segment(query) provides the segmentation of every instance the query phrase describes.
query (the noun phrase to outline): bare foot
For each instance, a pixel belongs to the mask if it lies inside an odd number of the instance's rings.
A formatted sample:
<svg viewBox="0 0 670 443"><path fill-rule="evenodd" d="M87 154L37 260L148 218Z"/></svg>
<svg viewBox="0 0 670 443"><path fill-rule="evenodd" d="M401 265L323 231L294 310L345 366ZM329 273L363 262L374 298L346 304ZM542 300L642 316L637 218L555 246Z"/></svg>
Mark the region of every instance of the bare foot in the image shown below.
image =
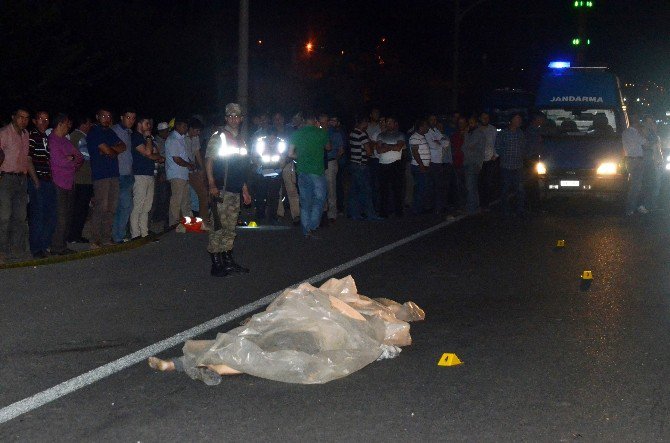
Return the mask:
<svg viewBox="0 0 670 443"><path fill-rule="evenodd" d="M170 361L163 360L153 356L148 358L148 363L151 368L162 372L167 371L175 371L175 366L174 362Z"/></svg>
<svg viewBox="0 0 670 443"><path fill-rule="evenodd" d="M228 375L236 375L241 374L243 373L239 371L229 367L229 366L222 364L218 365L208 365L207 368L217 373L218 374L223 376Z"/></svg>

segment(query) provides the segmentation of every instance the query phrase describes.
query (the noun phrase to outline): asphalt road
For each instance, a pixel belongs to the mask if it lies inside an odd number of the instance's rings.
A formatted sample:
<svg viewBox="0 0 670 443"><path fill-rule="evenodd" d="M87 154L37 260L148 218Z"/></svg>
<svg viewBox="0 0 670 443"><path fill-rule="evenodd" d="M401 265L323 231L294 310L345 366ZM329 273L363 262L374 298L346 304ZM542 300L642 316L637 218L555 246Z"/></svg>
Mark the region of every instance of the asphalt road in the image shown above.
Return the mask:
<svg viewBox="0 0 670 443"><path fill-rule="evenodd" d="M226 378L213 388L179 374L159 374L140 363L0 425L0 440L5 441L529 441L670 441L670 220L663 213L623 220L609 204L556 202L544 213L525 222L500 220L494 213L465 219L349 269L363 295L415 301L427 312L426 322L412 324L413 343L395 359L377 362L346 378L323 385L290 385L244 375ZM68 263L1 271L0 407L4 407L179 332L442 221L430 216L373 223L342 220L322 232L323 240L311 242L300 239L297 230L240 232L236 254L253 273L224 280L209 278L204 234L169 234L160 241L135 250ZM444 352L455 352L465 364L443 368L436 364ZM589 289L580 286L580 273L590 269L595 277ZM178 347L161 354L166 357L181 354ZM566 241L564 249L553 248L559 238ZM238 319L219 328L224 331L237 325ZM203 335L212 339L216 330Z"/></svg>

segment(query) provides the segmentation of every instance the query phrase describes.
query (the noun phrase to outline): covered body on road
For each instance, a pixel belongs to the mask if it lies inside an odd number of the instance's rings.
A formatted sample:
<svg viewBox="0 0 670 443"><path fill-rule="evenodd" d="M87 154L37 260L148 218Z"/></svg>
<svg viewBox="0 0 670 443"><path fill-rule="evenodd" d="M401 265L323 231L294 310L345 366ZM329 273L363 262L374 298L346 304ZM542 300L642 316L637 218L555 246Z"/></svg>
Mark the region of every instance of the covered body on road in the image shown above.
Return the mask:
<svg viewBox="0 0 670 443"><path fill-rule="evenodd" d="M226 333L220 333L215 340L190 340L183 347L184 356L174 361L174 369L185 372L191 377L212 385L220 383L220 375L243 373L278 381L305 384L325 383L348 375L379 359L395 357L400 351L399 347L411 344L409 321L422 320L425 313L411 301L402 305L387 299L372 299L358 294L354 279L349 276L340 280L332 278L318 289L304 282L296 288L286 290L269 305L266 310L253 316L247 323ZM159 369L173 369L172 365L161 368L156 360L150 360L150 365Z"/></svg>

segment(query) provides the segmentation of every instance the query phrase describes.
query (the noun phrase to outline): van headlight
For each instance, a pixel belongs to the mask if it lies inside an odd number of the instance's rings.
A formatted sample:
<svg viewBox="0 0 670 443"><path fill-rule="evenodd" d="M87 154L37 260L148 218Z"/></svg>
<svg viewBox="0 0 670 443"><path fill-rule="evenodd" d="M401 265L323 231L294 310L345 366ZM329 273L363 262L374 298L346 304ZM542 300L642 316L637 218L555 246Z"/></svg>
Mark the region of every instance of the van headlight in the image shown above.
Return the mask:
<svg viewBox="0 0 670 443"><path fill-rule="evenodd" d="M616 163L610 162L604 162L606 163L601 163L597 169L597 175L613 175L617 174L618 166Z"/></svg>
<svg viewBox="0 0 670 443"><path fill-rule="evenodd" d="M546 165L542 162L538 162L535 167L535 169L538 175L545 175L547 171Z"/></svg>

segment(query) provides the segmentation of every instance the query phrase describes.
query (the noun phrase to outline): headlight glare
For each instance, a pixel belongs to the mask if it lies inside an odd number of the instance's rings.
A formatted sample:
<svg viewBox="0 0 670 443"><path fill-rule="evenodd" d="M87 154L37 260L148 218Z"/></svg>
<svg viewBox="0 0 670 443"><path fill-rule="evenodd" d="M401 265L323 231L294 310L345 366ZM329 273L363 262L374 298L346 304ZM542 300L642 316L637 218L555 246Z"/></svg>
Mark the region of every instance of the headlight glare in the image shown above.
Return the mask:
<svg viewBox="0 0 670 443"><path fill-rule="evenodd" d="M256 142L256 150L259 155L262 155L264 151L265 147L265 142L262 138L258 138Z"/></svg>
<svg viewBox="0 0 670 443"><path fill-rule="evenodd" d="M535 169L538 175L545 175L547 171L546 165L542 162L538 162L536 165Z"/></svg>
<svg viewBox="0 0 670 443"><path fill-rule="evenodd" d="M597 169L597 174L600 175L613 175L617 173L618 168L616 163L608 162L599 165Z"/></svg>

